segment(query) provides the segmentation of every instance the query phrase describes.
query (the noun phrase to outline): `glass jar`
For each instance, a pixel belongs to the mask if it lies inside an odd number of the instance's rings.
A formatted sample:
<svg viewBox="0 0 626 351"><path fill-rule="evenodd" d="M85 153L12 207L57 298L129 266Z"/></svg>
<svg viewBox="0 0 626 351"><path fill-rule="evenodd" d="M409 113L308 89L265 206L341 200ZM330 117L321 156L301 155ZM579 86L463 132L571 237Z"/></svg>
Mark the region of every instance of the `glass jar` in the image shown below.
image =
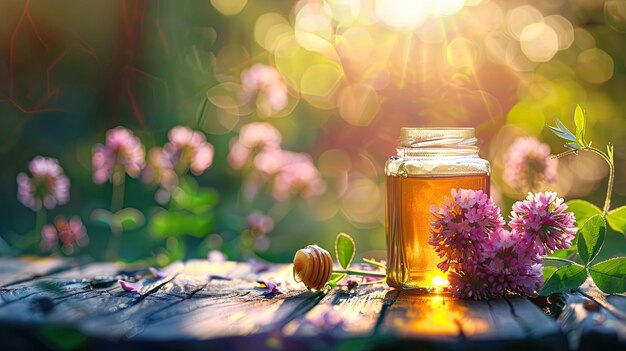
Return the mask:
<svg viewBox="0 0 626 351"><path fill-rule="evenodd" d="M438 206L454 188L482 190L489 195L490 171L489 162L479 157L479 148L475 145L477 141L473 128L401 128L400 145L397 149L397 156L390 157L385 167L387 193L386 200L387 278L387 284L394 288L419 292L427 292L447 285L446 275L436 266L441 260L429 242L430 235L431 205Z"/></svg>

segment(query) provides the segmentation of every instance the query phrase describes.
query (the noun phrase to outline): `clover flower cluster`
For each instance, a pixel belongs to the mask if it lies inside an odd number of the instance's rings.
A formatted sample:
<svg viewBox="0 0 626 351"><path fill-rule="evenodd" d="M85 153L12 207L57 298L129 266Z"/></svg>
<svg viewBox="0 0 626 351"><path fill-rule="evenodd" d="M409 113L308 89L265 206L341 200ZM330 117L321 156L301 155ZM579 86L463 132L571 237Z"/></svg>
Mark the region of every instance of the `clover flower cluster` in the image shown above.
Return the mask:
<svg viewBox="0 0 626 351"><path fill-rule="evenodd" d="M116 167L120 167L130 176L134 178L138 177L145 164L145 149L139 138L134 135L132 131L123 127L117 127L107 131L105 144L96 144L93 149L92 156L93 178L94 183L99 184L103 184L112 177Z"/></svg>
<svg viewBox="0 0 626 351"><path fill-rule="evenodd" d="M69 199L70 182L59 163L57 159L40 156L36 156L29 164L30 176L23 172L19 173L17 177L17 198L23 205L35 211L40 210L43 206L47 209L52 209L58 205L66 204Z"/></svg>
<svg viewBox="0 0 626 351"><path fill-rule="evenodd" d="M143 177L144 181L150 183L154 182L159 184L168 190L178 184L178 176L189 171L195 175L200 175L212 165L214 154L214 149L213 145L207 142L205 135L186 126L177 126L168 131L168 142L162 147L155 147L151 148L148 154L148 167L144 170Z"/></svg>
<svg viewBox="0 0 626 351"><path fill-rule="evenodd" d="M73 253L77 247L83 247L87 245L89 241L85 227L81 219L77 216L73 216L68 220L63 216L57 216L53 224L47 224L42 228L41 235L40 248L45 252L53 251L60 244L63 252L69 255Z"/></svg>
<svg viewBox="0 0 626 351"><path fill-rule="evenodd" d="M325 184L311 157L305 153L300 153L282 149L281 145L282 137L279 131L270 124L265 122L254 122L243 125L240 130L239 136L232 140L227 160L232 168L239 170L250 164L255 172L251 174L244 183L244 192L248 197L252 197L256 194L263 182L272 181L272 196L279 201L283 201L293 196L300 196L304 198L312 198L324 192Z"/></svg>
<svg viewBox="0 0 626 351"><path fill-rule="evenodd" d="M274 67L257 63L242 72L241 77L241 84L243 92L244 101L252 102L256 98L257 108L267 115L272 115L281 111L288 105L288 90L281 75Z"/></svg>
<svg viewBox="0 0 626 351"><path fill-rule="evenodd" d="M514 203L510 222L511 232L503 227L505 223L497 206L483 191L460 189L453 189L451 193L440 206L431 208L434 219L430 228L431 236L430 243L443 260L437 265L441 269L448 272L449 288L455 297L478 300L502 297L508 294L518 294L528 296L535 296L543 283L542 269L543 256L557 249L565 249L570 247L576 232L575 218L571 212L565 212L567 205L553 192L529 194L526 200Z"/></svg>

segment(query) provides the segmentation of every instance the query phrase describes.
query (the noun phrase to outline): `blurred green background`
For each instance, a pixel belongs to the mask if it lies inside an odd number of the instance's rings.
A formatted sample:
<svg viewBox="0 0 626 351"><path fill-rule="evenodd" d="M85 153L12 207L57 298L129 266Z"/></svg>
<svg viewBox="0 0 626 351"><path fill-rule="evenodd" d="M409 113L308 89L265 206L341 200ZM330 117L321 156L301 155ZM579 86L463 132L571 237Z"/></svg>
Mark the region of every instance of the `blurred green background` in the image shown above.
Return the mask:
<svg viewBox="0 0 626 351"><path fill-rule="evenodd" d="M554 154L564 151L563 144L544 127L558 117L571 128L575 104L585 107L589 122L588 138L599 146L614 142L617 173L612 208L623 205L626 198L626 1L579 0L531 1L448 0L435 2L398 0L257 1L251 0L110 1L35 1L5 0L0 3L0 254L20 254L15 243L34 229L35 213L16 201L16 176L36 154L58 158L71 182L70 202L53 210L47 215L81 216L91 243L74 254L89 259L103 259L111 230L92 221L93 210L110 207L111 184L97 185L92 182L91 155L93 144L104 143L106 131L121 124L139 136L147 149L165 144L169 128L182 124L204 132L216 151L212 167L195 178L201 189L216 189L219 200L207 215L215 218L196 235L156 235L148 224L123 233L120 255L125 261L149 260L161 264L183 257L204 257L212 249L222 250L231 260L258 257L274 261L289 261L297 249L313 242L331 249L335 235L342 230L356 238L359 256L384 258L384 161L394 153L400 126L475 126L480 141L481 155L493 163L492 191L507 214L513 202L525 196L502 181L505 152L516 136L531 135L550 145ZM273 125L282 135L282 149L310 154L324 184L324 192L315 196L294 195L285 200L273 197L270 183L251 195L241 189L259 174L254 168L233 169L226 159L242 125L261 121ZM567 199L583 198L602 207L608 171L600 158L583 154L560 159L557 182L546 186ZM268 109L271 92L246 97L243 76L257 63L275 68L287 93L286 103ZM125 206L140 209L148 223L163 206L154 199L158 186L127 178ZM273 217L274 229L268 233L252 232L245 219L256 210ZM611 231L603 256L626 251L623 236Z"/></svg>

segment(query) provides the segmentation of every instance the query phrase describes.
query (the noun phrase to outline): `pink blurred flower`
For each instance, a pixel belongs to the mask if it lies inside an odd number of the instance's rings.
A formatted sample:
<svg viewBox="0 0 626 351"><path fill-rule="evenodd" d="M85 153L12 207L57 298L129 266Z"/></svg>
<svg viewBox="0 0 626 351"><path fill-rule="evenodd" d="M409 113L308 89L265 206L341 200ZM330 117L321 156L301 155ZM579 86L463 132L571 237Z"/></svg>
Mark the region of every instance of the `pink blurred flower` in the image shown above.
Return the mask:
<svg viewBox="0 0 626 351"><path fill-rule="evenodd" d="M43 226L41 233L41 239L40 246L41 250L45 252L49 252L58 245L58 237L56 229L53 225L49 224Z"/></svg>
<svg viewBox="0 0 626 351"><path fill-rule="evenodd" d="M285 200L291 196L299 195L305 198L310 198L319 195L325 191L325 184L321 177L320 173L313 163L309 156L305 154L288 152L284 154L285 162L283 166L274 178L272 194L275 199L280 201Z"/></svg>
<svg viewBox="0 0 626 351"><path fill-rule="evenodd" d="M267 115L271 115L281 111L287 106L288 100L288 90L280 74L274 67L262 64L254 64L248 69L243 71L241 75L241 83L243 91L243 99L250 103L258 93L257 102L257 106Z"/></svg>
<svg viewBox="0 0 626 351"><path fill-rule="evenodd" d="M18 187L17 198L23 205L36 211L44 207L50 210L58 205L66 204L69 199L69 193L70 183L56 159L38 156L29 162L30 177L24 172L17 174L17 183Z"/></svg>
<svg viewBox="0 0 626 351"><path fill-rule="evenodd" d="M515 140L507 152L504 159L505 163L503 177L505 182L518 191L535 191L541 184L546 182L551 183L555 181L557 172L558 160L550 156L550 147L533 137L520 137Z"/></svg>
<svg viewBox="0 0 626 351"><path fill-rule="evenodd" d="M230 149L229 153L227 157L227 161L232 168L237 170L243 168L250 156L252 152L250 149L242 145L237 139L232 139L230 145Z"/></svg>
<svg viewBox="0 0 626 351"><path fill-rule="evenodd" d="M130 177L138 177L145 164L145 152L144 147L139 139L129 130L123 127L117 127L107 131L105 145L98 144L94 146L92 155L93 181L97 184L101 184L107 181L112 175L116 166L121 166Z"/></svg>
<svg viewBox="0 0 626 351"><path fill-rule="evenodd" d="M252 122L254 123L249 123L241 127L239 136L239 140L242 145L250 149L257 148L263 149L272 148L278 148L282 141L282 137L279 131L269 123L261 122Z"/></svg>
<svg viewBox="0 0 626 351"><path fill-rule="evenodd" d="M522 243L527 247L534 247L540 254L544 255L548 252L552 252L557 249L566 249L571 247L572 241L575 237L577 230L574 214L571 212L565 212L568 208L563 199L558 197L556 193L552 192L545 192L543 193L529 194L526 200L516 202L511 213L511 218L509 225L522 239Z"/></svg>
<svg viewBox="0 0 626 351"><path fill-rule="evenodd" d="M147 165L142 174L143 181L147 183L157 183L167 189L172 188L177 182L177 177L170 159L163 149L158 147L153 147L148 151Z"/></svg>
<svg viewBox="0 0 626 351"><path fill-rule="evenodd" d="M445 197L439 208L432 206L431 211L434 218L430 227L431 237L429 243L434 246L437 253L443 260L437 265L441 270L446 271L450 268L460 269L462 263L476 264L479 259L480 255L488 244L490 234L500 229L505 224L499 209L487 195L481 190L477 191L462 189L453 189L450 197Z"/></svg>
<svg viewBox="0 0 626 351"><path fill-rule="evenodd" d="M256 235L263 235L268 233L272 231L274 227L274 222L272 218L263 214L262 212L258 211L254 211L247 216L246 221L246 227Z"/></svg>
<svg viewBox="0 0 626 351"><path fill-rule="evenodd" d="M87 245L89 241L85 228L80 218L76 216L72 217L69 221L63 216L56 216L53 226L49 224L43 227L41 232L42 238L40 246L43 251L51 251L60 241L63 252L68 255L73 253L76 247L83 247Z"/></svg>
<svg viewBox="0 0 626 351"><path fill-rule="evenodd" d="M302 154L298 154L293 152L287 151L280 149L267 149L258 153L254 158L253 162L255 169L266 175L270 176L274 175L280 171L290 160L293 160L298 157L307 157Z"/></svg>
<svg viewBox="0 0 626 351"><path fill-rule="evenodd" d="M230 151L227 160L233 169L241 169L249 160L253 153L274 150L280 150L280 146L282 138L280 132L269 123L261 122L253 122L242 126L238 137L231 142Z"/></svg>
<svg viewBox="0 0 626 351"><path fill-rule="evenodd" d="M199 175L209 168L213 162L214 150L213 145L207 142L205 136L201 132L195 131L185 126L178 126L171 129L168 134L169 142L165 145L163 149L165 153L170 159L170 163L176 168L189 169L195 175Z"/></svg>

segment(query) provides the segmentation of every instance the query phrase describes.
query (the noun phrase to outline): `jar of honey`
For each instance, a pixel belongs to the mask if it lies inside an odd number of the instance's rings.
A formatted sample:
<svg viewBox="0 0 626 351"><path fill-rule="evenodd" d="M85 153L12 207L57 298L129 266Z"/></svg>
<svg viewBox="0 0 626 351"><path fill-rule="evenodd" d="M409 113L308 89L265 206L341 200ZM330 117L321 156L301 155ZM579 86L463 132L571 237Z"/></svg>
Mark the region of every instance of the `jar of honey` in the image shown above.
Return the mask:
<svg viewBox="0 0 626 351"><path fill-rule="evenodd" d="M385 166L386 188L387 284L394 288L419 292L428 292L447 285L446 274L436 266L441 260L430 243L431 205L438 206L456 188L482 190L489 195L490 171L489 162L479 157L474 128L401 128L400 141L396 156L390 157Z"/></svg>

